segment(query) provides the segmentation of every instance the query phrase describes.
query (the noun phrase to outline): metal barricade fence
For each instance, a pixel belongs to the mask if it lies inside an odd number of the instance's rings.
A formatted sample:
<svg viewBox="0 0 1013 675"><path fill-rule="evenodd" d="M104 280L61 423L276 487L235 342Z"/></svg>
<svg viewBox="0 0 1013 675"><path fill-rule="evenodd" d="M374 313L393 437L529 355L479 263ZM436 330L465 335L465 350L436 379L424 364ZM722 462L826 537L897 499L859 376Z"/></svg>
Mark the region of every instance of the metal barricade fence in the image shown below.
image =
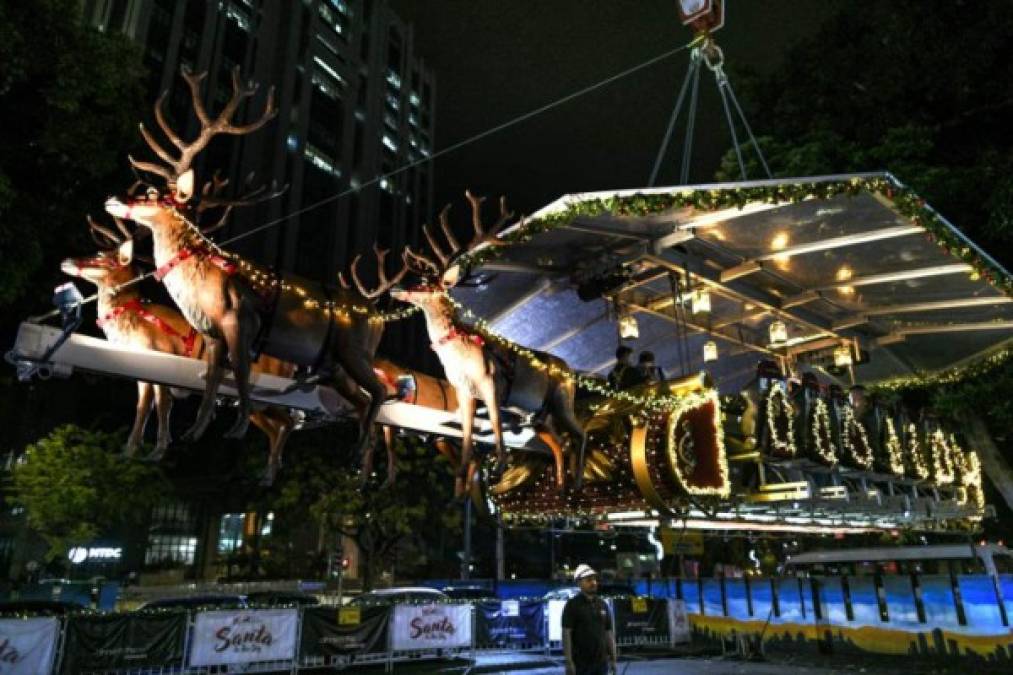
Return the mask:
<svg viewBox="0 0 1013 675"><path fill-rule="evenodd" d="M104 658L114 651L132 664L115 667L90 667L83 664L96 662L94 649L103 650L102 645L83 647L80 639L68 646L71 621L99 621L117 617L129 622L132 615L84 615L61 618L52 673L89 675L225 675L232 673L292 673L319 668L342 669L383 664L389 673L396 664L430 659L471 658L501 653L543 655L547 658L560 648L558 621L564 601L529 600L488 603L443 603L436 605L394 605L355 611L355 625L344 625L339 608L324 606L275 610L263 609L239 610L181 611L177 616L185 615L185 631L173 649L173 662L156 662L154 647L117 644L116 650L107 649ZM221 627L217 632L208 632L219 626L255 627L234 642L239 648L236 662L208 664L200 658L209 652L209 634L222 639ZM657 612L667 617L662 605L667 601L650 599L654 632L631 633L623 626L617 626L620 647L665 646L668 642L667 624L657 620ZM275 620L271 628L284 636L283 642L291 648L291 657L257 659L257 639L270 643L263 636L265 617ZM620 600L620 623L625 615L636 616L629 599ZM429 639L421 648L407 648L404 641L411 637ZM75 649L84 649L82 653L69 653ZM397 615L403 624L395 626Z"/></svg>

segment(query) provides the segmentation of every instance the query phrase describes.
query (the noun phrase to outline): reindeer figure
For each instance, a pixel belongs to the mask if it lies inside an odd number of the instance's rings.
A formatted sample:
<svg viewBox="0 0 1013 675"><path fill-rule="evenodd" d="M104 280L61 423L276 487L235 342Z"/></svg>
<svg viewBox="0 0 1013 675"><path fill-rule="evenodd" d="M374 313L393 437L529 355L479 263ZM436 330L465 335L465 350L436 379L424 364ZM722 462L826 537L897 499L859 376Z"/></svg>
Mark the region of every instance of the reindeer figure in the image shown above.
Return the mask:
<svg viewBox="0 0 1013 675"><path fill-rule="evenodd" d="M449 205L442 211L438 220L450 248L444 251L428 224L422 229L436 260L406 248L403 257L409 268L423 279L423 283L405 290L395 289L391 294L395 299L413 304L423 310L432 347L443 365L447 379L455 389L463 438L456 490L459 496L465 491L473 445L473 424L477 399L481 399L487 408L495 437L497 460L494 476L501 476L506 464L499 406L510 406L535 415L533 423L540 436L552 450L555 462L557 485L561 490L566 487L562 442L549 421L562 427L579 446L577 466L573 470L574 486L579 489L583 474L586 433L576 419L573 409L575 386L573 379L563 376L568 370L565 361L546 353L535 353L545 368L539 368L494 343L489 343L459 323L447 291L460 281L461 269L458 263L462 255L483 246L499 246L508 243L497 236L499 231L513 215L506 210L505 198L500 199L500 219L488 229L482 223L481 205L484 200L465 192L471 206L474 237L466 248L461 248L448 222Z"/></svg>
<svg viewBox="0 0 1013 675"><path fill-rule="evenodd" d="M190 358L200 358L205 348L202 336L190 326L178 311L161 304L149 302L138 293L136 285L123 286L138 277L138 270L131 264L133 240L121 221L115 221L120 234L88 218L92 234L102 249L93 257L66 259L60 264L63 272L94 284L98 290L98 323L109 341L116 344L162 352ZM125 448L127 456L133 456L141 442L153 397L157 408L158 430L156 449L145 458L155 462L162 458L171 441L169 419L173 399L167 386L138 381L138 398L135 420ZM281 464L283 449L295 423L286 409L275 405L253 411L249 419L268 437L269 445L268 463L261 480L262 485L272 485ZM251 365L253 371L289 378L295 370L292 365L264 355Z"/></svg>
<svg viewBox="0 0 1013 675"><path fill-rule="evenodd" d="M233 72L233 94L218 116L212 120L200 99L200 86L206 74L183 73L201 129L196 139L186 144L168 125L161 110L165 94L155 104L155 119L180 157L166 150L142 124L141 133L162 164L130 160L134 168L163 177L169 190L153 199L123 201L114 197L107 200L106 209L111 215L134 221L153 232L156 276L162 281L188 322L204 336L209 370L204 395L197 418L183 439L196 439L204 432L214 411L215 395L223 377L226 360L231 364L239 396L239 417L226 435L237 439L245 433L251 408L249 393L250 352L257 351L315 370L321 381L331 384L350 401L368 400L360 417L360 453L373 444L375 419L387 392L371 365L384 327L370 303L405 276L406 265L390 280L385 275L382 256L378 255L380 287L368 291L355 274L358 293L344 288L329 289L318 283L276 275L220 250L187 217L195 183L192 162L216 135L246 135L262 127L277 114L271 90L263 115L248 125L236 125L231 121L240 104L255 93L257 86L243 86L237 68Z"/></svg>

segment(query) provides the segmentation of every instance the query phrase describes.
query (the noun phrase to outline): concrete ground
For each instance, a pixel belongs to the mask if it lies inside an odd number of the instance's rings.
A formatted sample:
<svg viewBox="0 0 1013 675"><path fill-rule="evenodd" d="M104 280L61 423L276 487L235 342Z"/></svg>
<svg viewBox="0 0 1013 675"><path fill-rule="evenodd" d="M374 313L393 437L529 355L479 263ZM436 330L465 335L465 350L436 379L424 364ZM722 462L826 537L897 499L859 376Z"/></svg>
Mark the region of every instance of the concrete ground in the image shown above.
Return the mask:
<svg viewBox="0 0 1013 675"><path fill-rule="evenodd" d="M875 657L837 654L828 656L776 654L770 655L763 661L745 661L738 658L696 654L673 658L669 655L634 655L630 658L623 657L619 665L619 675L856 675L895 675L900 672L909 675L982 675L1007 672L978 665L937 663L905 657ZM509 654L481 655L475 663L462 660L431 660L394 664L394 672L405 675L491 675L501 673L521 675L563 675L562 661L547 659L542 655ZM381 668L355 668L346 672L372 675L384 672Z"/></svg>

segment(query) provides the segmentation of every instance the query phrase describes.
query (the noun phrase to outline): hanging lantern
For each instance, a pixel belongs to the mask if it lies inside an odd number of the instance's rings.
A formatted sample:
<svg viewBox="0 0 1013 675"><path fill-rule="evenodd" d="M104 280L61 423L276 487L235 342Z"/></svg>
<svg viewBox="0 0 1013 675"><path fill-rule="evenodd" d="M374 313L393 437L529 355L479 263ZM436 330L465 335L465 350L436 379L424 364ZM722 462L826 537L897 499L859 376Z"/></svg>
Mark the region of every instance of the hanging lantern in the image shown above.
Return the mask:
<svg viewBox="0 0 1013 675"><path fill-rule="evenodd" d="M620 338L624 340L631 339L637 339L639 336L639 328L635 316L631 315L624 315L619 320L619 330Z"/></svg>
<svg viewBox="0 0 1013 675"><path fill-rule="evenodd" d="M718 357L718 349L717 344L713 341L708 341L703 346L703 361L706 363L716 361Z"/></svg>
<svg viewBox="0 0 1013 675"><path fill-rule="evenodd" d="M691 310L693 314L709 313L711 310L711 298L709 292L705 290L699 290L694 292L691 298Z"/></svg>
<svg viewBox="0 0 1013 675"><path fill-rule="evenodd" d="M848 345L840 345L833 351L834 363L836 367L845 367L853 365L853 358L851 350Z"/></svg>
<svg viewBox="0 0 1013 675"><path fill-rule="evenodd" d="M775 320L769 325L769 330L770 344L777 345L786 343L788 339L787 326L783 321Z"/></svg>

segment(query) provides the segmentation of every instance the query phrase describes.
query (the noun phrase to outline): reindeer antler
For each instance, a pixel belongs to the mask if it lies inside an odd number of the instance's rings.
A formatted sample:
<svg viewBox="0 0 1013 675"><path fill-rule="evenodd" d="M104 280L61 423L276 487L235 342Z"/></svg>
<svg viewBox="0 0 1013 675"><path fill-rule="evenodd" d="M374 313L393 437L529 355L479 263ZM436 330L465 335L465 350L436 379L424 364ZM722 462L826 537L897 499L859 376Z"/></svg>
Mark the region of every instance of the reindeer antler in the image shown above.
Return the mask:
<svg viewBox="0 0 1013 675"><path fill-rule="evenodd" d="M204 185L200 202L196 208L198 216L208 210L220 208L225 210L216 222L206 225L201 225L202 234L209 235L224 226L233 208L240 206L248 206L272 199L281 195L288 189L288 184L278 188L277 183L273 180L270 186L270 190L264 185L251 189L244 194L231 198L222 198L221 194L229 183L229 179L220 177L220 173L216 171L211 180ZM246 182L247 187L252 184L255 173L251 172L247 177Z"/></svg>
<svg viewBox="0 0 1013 675"><path fill-rule="evenodd" d="M401 269L390 280L386 274L386 257L389 252L389 249L382 249L374 242L373 249L377 259L377 273L380 284L376 289L368 290L359 278L357 266L362 254L356 255L350 267L351 277L358 292L365 298L373 301L402 280L409 270L409 265L406 259ZM339 274L339 280L347 289L347 282L344 278L343 274Z"/></svg>
<svg viewBox="0 0 1013 675"><path fill-rule="evenodd" d="M132 233L125 226L121 219L113 217L114 223L122 236L117 235L108 227L100 224L95 221L89 213L86 217L88 222L93 240L100 246L104 248L115 248L132 237Z"/></svg>
<svg viewBox="0 0 1013 675"><path fill-rule="evenodd" d="M130 162L136 169L153 173L162 177L171 185L190 168L196 155L206 147L213 137L220 134L243 135L256 131L277 115L273 86L269 91L264 111L259 119L246 125L236 125L231 121L242 102L256 93L259 85L243 85L238 66L231 71L233 93L217 118L211 119L201 99L201 83L208 73L194 74L183 68L182 75L190 90L195 114L201 124L201 130L196 139L186 144L167 122L164 116L163 105L168 92L163 93L158 99L155 106L155 119L164 134L180 153L178 159L160 144L143 124L140 125L140 132L145 141L166 166L150 162L137 161L130 157Z"/></svg>
<svg viewBox="0 0 1013 675"><path fill-rule="evenodd" d="M485 198L474 196L469 190L465 194L471 205L474 236L466 247L462 247L453 233L448 220L449 204L439 213L439 223L450 250L442 248L429 224L423 225L423 233L436 260L406 247L403 253L404 262L415 272L426 277L444 275L463 256L484 245L499 246L510 243L498 237L500 230L515 214L507 210L505 196L500 198L500 215L498 220L490 226L485 226L482 221L481 208Z"/></svg>

